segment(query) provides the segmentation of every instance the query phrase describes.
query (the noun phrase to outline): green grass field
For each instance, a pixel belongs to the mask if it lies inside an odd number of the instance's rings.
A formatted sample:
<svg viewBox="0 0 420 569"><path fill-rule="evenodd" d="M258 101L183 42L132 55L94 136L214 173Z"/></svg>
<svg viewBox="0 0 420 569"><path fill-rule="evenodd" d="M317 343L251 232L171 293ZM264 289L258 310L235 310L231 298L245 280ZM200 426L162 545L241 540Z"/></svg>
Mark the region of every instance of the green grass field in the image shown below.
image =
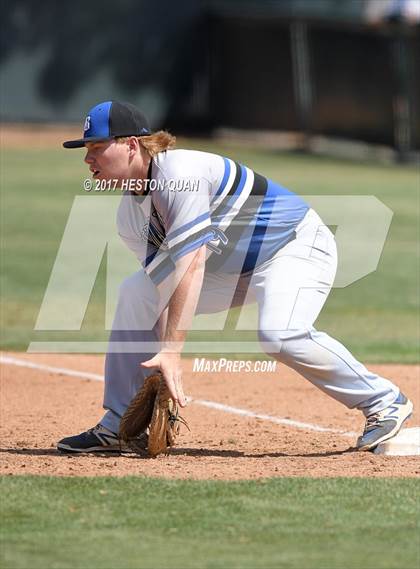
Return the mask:
<svg viewBox="0 0 420 569"><path fill-rule="evenodd" d="M226 147L203 141L183 141L182 146L216 151L245 163L302 195L314 194L375 195L394 211L394 217L378 270L347 288L333 290L316 326L325 330L345 343L361 360L374 362L417 362L419 358L418 278L419 248L419 173L412 167L360 163L288 153L249 149L232 146ZM82 188L82 180L87 177L87 170L82 160L84 151L57 150L1 150L2 223L2 332L1 345L3 349L25 350L30 340L105 340L108 333L104 331L104 298L105 262L101 267L81 331L56 333L34 332L33 328L73 200L76 195L86 195ZM191 339L208 341L232 338L232 332L227 329L224 333L194 332ZM234 338L255 339L255 333L240 332Z"/></svg>
<svg viewBox="0 0 420 569"><path fill-rule="evenodd" d="M400 479L279 479L235 483L219 482L169 481L139 477L113 478L55 478L26 476L1 478L1 566L7 569L65 568L72 569L187 568L394 569L419 568L418 481ZM301 194L365 194L375 195L394 211L394 218L378 271L347 288L333 291L317 325L343 341L358 357L366 361L411 362L419 361L418 278L419 250L418 246L419 178L415 168L360 163L220 145L191 140L182 145L207 149L233 157ZM101 267L81 331L54 333L32 331L74 197L83 194L82 181L87 175L81 152L57 150L1 150L2 219L1 348L24 351L31 340L105 340L104 321L105 262ZM191 334L194 339L217 340L230 337L232 332ZM243 334L243 339L253 339L255 335Z"/></svg>
<svg viewBox="0 0 420 569"><path fill-rule="evenodd" d="M154 568L193 569L204 568L377 569L417 569L419 565L419 531L418 482L414 480L312 479L280 479L257 482L176 482L130 477L119 479L100 478L90 479L16 477L2 479L2 520L7 523L2 532L2 567L9 569L70 569L101 568L107 569Z"/></svg>

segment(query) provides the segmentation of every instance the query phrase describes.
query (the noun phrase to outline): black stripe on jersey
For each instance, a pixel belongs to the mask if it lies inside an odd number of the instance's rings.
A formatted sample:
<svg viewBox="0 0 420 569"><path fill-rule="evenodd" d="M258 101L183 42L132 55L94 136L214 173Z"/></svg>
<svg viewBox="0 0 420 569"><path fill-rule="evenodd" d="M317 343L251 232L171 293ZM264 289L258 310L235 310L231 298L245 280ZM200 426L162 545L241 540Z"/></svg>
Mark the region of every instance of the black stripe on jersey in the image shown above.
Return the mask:
<svg viewBox="0 0 420 569"><path fill-rule="evenodd" d="M239 184L241 176L242 171L241 170L241 165L233 160L233 162L236 168L236 174L231 187L228 192L227 196L226 197L230 195L230 196L234 194Z"/></svg>
<svg viewBox="0 0 420 569"><path fill-rule="evenodd" d="M254 173L254 183L250 194L243 204L238 214L224 232L228 240L228 244L224 249L223 253L219 255L213 253L207 260L206 265L206 271L216 272L225 262L230 254L234 251L236 243L254 221L258 212L258 208L262 203L268 187L267 179L259 174ZM256 204L255 196L261 196L257 209L255 208Z"/></svg>
<svg viewBox="0 0 420 569"><path fill-rule="evenodd" d="M251 195L261 195L265 196L267 189L268 184L267 183L267 178L255 172L254 173L254 181L250 196Z"/></svg>

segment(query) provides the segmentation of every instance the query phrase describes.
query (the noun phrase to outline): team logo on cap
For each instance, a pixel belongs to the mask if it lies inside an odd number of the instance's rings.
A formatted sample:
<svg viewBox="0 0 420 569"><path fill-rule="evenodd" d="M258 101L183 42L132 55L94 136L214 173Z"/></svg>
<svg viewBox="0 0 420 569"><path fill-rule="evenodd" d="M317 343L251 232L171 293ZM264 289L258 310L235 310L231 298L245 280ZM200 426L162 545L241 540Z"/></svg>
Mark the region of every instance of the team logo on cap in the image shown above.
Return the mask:
<svg viewBox="0 0 420 569"><path fill-rule="evenodd" d="M84 132L88 131L90 129L91 123L91 119L90 115L88 115L85 120L84 127Z"/></svg>

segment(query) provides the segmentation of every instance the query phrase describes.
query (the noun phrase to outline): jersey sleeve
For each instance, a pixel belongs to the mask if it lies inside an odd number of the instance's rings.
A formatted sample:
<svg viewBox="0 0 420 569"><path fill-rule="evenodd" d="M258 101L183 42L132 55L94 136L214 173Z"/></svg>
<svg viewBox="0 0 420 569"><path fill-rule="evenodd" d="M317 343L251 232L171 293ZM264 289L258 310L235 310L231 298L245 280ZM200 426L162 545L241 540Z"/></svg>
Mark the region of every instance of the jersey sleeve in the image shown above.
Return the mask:
<svg viewBox="0 0 420 569"><path fill-rule="evenodd" d="M165 227L167 250L171 258L175 262L183 256L205 244L214 237L211 225L209 187L209 182L203 178L179 177L173 180L166 181L164 190L154 193L153 201Z"/></svg>
<svg viewBox="0 0 420 569"><path fill-rule="evenodd" d="M143 263L144 270L156 286L163 282L168 275L175 269L175 264L166 250L154 248L154 251L147 257Z"/></svg>

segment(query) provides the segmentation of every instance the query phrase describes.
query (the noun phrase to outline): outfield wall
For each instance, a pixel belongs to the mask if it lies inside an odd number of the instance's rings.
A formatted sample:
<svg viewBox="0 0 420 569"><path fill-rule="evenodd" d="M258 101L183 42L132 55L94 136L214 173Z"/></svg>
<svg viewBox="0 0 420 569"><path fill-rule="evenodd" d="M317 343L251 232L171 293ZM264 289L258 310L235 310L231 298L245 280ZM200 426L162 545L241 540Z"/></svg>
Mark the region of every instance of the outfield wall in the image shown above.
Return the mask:
<svg viewBox="0 0 420 569"><path fill-rule="evenodd" d="M53 0L45 0L43 13L36 2L22 5L4 0L3 42L0 53L0 120L11 122L78 122L88 108L100 100L119 99L131 101L146 110L154 127L164 126L177 132L197 130L209 132L220 127L247 129L290 131L358 140L395 147L403 158L420 147L420 27L399 21L387 21L376 25L368 24L359 12L345 13L335 8L345 3L330 3L329 12L315 14L312 6L325 7L326 2L197 2L181 1L176 8L167 0L152 7L140 2L131 5L92 1L88 7L79 0L59 6Z"/></svg>

